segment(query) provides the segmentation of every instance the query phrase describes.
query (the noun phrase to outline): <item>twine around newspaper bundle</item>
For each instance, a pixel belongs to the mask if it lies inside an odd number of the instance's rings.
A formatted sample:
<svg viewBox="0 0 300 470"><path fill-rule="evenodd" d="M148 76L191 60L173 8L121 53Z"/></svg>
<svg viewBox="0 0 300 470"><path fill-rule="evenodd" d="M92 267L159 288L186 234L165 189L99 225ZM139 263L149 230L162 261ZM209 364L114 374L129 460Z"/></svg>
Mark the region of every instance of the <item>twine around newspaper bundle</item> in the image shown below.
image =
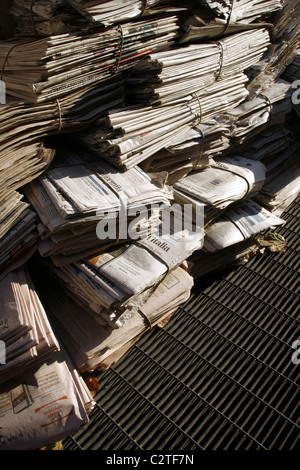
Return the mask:
<svg viewBox="0 0 300 470"><path fill-rule="evenodd" d="M220 166L212 164L211 166L212 168L216 168L230 173L240 177L241 178L247 183L247 189L245 195L241 198L240 198L241 200L247 198L251 191L251 187L249 182L247 178L243 175L231 169L227 168L223 167L225 166Z"/></svg>
<svg viewBox="0 0 300 470"><path fill-rule="evenodd" d="M124 42L124 34L123 29L121 25L117 25L117 29L120 34L120 44L119 48L118 55L115 66L112 69L112 75L116 74L118 71L120 63L122 57Z"/></svg>
<svg viewBox="0 0 300 470"><path fill-rule="evenodd" d="M141 0L142 5L141 6L141 13L137 16L139 17L143 16L143 15L146 10L148 6L148 0Z"/></svg>

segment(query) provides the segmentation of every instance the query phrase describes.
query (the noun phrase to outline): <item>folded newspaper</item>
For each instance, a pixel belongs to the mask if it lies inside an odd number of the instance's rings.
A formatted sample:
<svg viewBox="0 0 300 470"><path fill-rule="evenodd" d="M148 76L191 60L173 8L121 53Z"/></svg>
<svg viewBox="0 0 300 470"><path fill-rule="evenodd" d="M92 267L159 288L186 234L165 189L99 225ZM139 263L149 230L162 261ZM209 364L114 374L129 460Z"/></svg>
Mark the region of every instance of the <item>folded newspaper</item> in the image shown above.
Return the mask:
<svg viewBox="0 0 300 470"><path fill-rule="evenodd" d="M219 215L219 211L224 209L234 202L247 198L260 191L265 181L265 167L260 161L252 160L236 155L229 155L231 156L215 159L213 164L203 170L191 172L191 173L174 184L174 198L180 202L191 202L194 206L202 202L205 206L204 212L206 225Z"/></svg>
<svg viewBox="0 0 300 470"><path fill-rule="evenodd" d="M247 199L230 205L213 224L206 228L205 232L204 247L204 251L213 252L221 250L227 247L241 242L262 232L277 226L283 225L285 221L271 213L251 199Z"/></svg>
<svg viewBox="0 0 300 470"><path fill-rule="evenodd" d="M53 354L60 349L58 342L49 321L43 306L36 292L30 275L28 271L25 267L21 267L10 273L0 281L1 300L2 306L0 313L0 336L1 346L5 344L5 361L0 366L0 385L15 378L50 359Z"/></svg>
<svg viewBox="0 0 300 470"><path fill-rule="evenodd" d="M145 302L152 293L157 284L182 263L195 251L203 248L203 217L199 211L197 220L198 226L194 223L192 211L183 213L182 208L173 206L171 210L162 214L162 224L158 232L147 237L103 251L92 258L87 258L57 267L49 267L49 270L70 293L74 294L85 308L95 313L100 323L118 328L122 327L131 317L136 307ZM55 263L58 257L53 256ZM182 224L182 216L186 217Z"/></svg>
<svg viewBox="0 0 300 470"><path fill-rule="evenodd" d="M23 189L28 199L34 208L40 220L38 227L41 238L39 245L39 251L44 256L55 256L56 264L65 264L96 253L100 250L133 237L130 232L134 233L136 238L153 232L160 223L158 216L160 207L169 206L172 193L164 183L164 175L153 175L152 180L141 168L135 167L126 172L119 172L113 167L105 162L101 162L97 157L85 150L63 148L59 150L52 166L41 176Z"/></svg>
<svg viewBox="0 0 300 470"><path fill-rule="evenodd" d="M130 310L127 321L119 329L109 325L104 326L94 314L79 304L75 296L66 295L66 291L52 279L41 283L41 296L51 320L55 326L73 361L80 373L91 371L97 369L105 370L124 354L127 349L138 340L140 336L166 318L176 310L178 306L188 300L193 284L193 279L183 267L177 267L159 283L146 301Z"/></svg>
<svg viewBox="0 0 300 470"><path fill-rule="evenodd" d="M63 350L54 354L47 362L27 373L21 372L20 376L14 381L0 386L0 419L1 423L0 440L0 450L36 450L64 439L75 432L89 421L88 414L92 409L94 404L86 385L73 365L67 353Z"/></svg>

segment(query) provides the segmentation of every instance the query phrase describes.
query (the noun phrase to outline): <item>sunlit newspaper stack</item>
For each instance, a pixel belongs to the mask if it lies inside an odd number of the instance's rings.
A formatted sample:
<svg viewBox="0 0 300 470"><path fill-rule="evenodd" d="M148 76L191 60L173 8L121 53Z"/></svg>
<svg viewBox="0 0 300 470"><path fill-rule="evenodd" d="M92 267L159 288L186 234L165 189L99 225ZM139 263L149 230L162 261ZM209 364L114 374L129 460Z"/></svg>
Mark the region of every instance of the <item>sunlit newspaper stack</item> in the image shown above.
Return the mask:
<svg viewBox="0 0 300 470"><path fill-rule="evenodd" d="M94 403L85 383L76 370L66 352L63 350L56 353L46 362L31 372L20 374L17 379L7 384L0 386L0 423L1 429L0 450L36 450L58 442L77 431L83 425L89 421L88 413L93 409Z"/></svg>
<svg viewBox="0 0 300 470"><path fill-rule="evenodd" d="M293 146L286 148L281 159L281 161L277 159L278 164L273 168L272 159L267 165L267 169L269 169L265 183L261 191L256 195L255 199L266 208L277 215L280 216L285 209L297 198L300 193L300 153L299 142L296 142Z"/></svg>
<svg viewBox="0 0 300 470"><path fill-rule="evenodd" d="M144 20L133 23L123 24L121 28L114 26L103 31L91 34L77 33L57 35L39 39L30 38L21 40L13 39L0 42L0 68L2 72L2 79L5 83L7 94L34 103L39 103L58 99L63 96L91 85L96 85L103 80L109 79L116 73L132 67L144 54L149 53L149 49L153 51L159 51L169 48L173 42L178 32L177 17L173 15L165 18L157 18L148 21Z"/></svg>
<svg viewBox="0 0 300 470"><path fill-rule="evenodd" d="M22 200L23 195L15 191L0 202L0 280L11 270L22 264L29 259L36 249L38 236L37 225L37 217L28 204Z"/></svg>
<svg viewBox="0 0 300 470"><path fill-rule="evenodd" d="M96 314L100 323L104 325L108 324L116 328L120 328L131 318L135 309L145 302L165 276L171 273L195 251L203 247L203 217L199 210L197 222L194 224L192 211L183 213L182 208L178 205L171 210L162 214L163 219L162 224L158 232L100 253L92 258L84 259L57 268L53 267L52 272L67 289L78 297L85 307ZM186 222L180 227L183 214Z"/></svg>
<svg viewBox="0 0 300 470"><path fill-rule="evenodd" d="M78 370L84 372L100 369L105 370L115 362L147 331L166 319L177 310L178 306L188 300L193 284L193 279L184 268L178 267L166 275L146 301L131 308L126 322L119 329L109 325L104 326L97 317L74 300L74 296L66 295L59 284L54 283L53 279L42 283L41 288L43 302L52 321L59 332L61 340L67 349Z"/></svg>
<svg viewBox="0 0 300 470"><path fill-rule="evenodd" d="M107 117L96 122L85 131L72 136L101 157L116 166L125 169L131 168L148 158L161 149L170 146L194 126L230 109L241 103L248 95L246 88L247 76L241 73L218 81L207 87L183 98L161 106L130 106L110 111Z"/></svg>
<svg viewBox="0 0 300 470"><path fill-rule="evenodd" d="M230 204L254 194L262 188L265 180L265 166L259 161L252 160L235 155L216 159L213 164L203 170L191 172L191 173L174 184L174 193L175 199L182 203L191 203L196 205L202 202L205 206L204 212L206 225L219 215L221 210L223 210Z"/></svg>
<svg viewBox="0 0 300 470"><path fill-rule="evenodd" d="M0 325L0 334L1 346L5 345L5 363L0 366L0 384L14 378L40 364L48 360L55 352L59 350L59 345L53 331L43 306L36 292L29 273L26 269L22 267L8 274L5 278L0 281L1 301L2 306L0 313L1 318Z"/></svg>
<svg viewBox="0 0 300 470"><path fill-rule="evenodd" d="M271 213L251 199L247 199L230 205L213 224L208 227L205 232L204 250L210 252L215 252L244 241L264 231L285 224L284 220Z"/></svg>
<svg viewBox="0 0 300 470"><path fill-rule="evenodd" d="M217 118L198 125L187 131L184 135L173 142L173 144L159 151L139 165L147 172L152 172L167 171L168 175L167 183L172 185L192 171L203 169L209 165L210 159L219 155L224 151L229 148L230 144L229 133L230 135L231 119Z"/></svg>
<svg viewBox="0 0 300 470"><path fill-rule="evenodd" d="M154 104L162 104L179 99L187 95L198 91L212 84L217 80L229 77L244 71L260 60L270 43L269 33L266 29L262 28L231 35L218 41L205 44L195 44L176 48L166 51L149 54L139 61L130 71L126 86L127 99L134 104L141 103L145 105Z"/></svg>
<svg viewBox="0 0 300 470"><path fill-rule="evenodd" d="M49 170L24 188L24 192L41 220L37 227L42 238L38 245L41 256L52 256L56 264L60 265L89 256L108 246L128 240L128 224L133 224L140 210L142 215L138 222L139 234L148 233L148 229L155 230L159 223L159 211L155 206L170 205L171 191L164 183L164 176L156 175L153 180L142 170L136 167L127 172L120 172L106 162L100 161L87 151L83 150L77 152L66 148L60 151ZM104 232L112 227L111 233ZM102 234L98 231L103 226Z"/></svg>

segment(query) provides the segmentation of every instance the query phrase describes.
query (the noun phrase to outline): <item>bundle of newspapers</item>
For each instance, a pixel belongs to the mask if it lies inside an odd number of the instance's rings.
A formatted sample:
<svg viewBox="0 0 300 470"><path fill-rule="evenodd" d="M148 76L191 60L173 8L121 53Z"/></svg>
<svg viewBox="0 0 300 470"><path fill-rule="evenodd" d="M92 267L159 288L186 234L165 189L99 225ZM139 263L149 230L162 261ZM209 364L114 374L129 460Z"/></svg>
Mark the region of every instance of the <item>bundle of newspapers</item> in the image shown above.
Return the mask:
<svg viewBox="0 0 300 470"><path fill-rule="evenodd" d="M251 23L253 21L265 15L273 12L282 8L282 0L200 0L200 3L209 8L210 8L218 19L223 19L226 23L235 22Z"/></svg>
<svg viewBox="0 0 300 470"><path fill-rule="evenodd" d="M241 143L250 138L253 138L267 127L275 125L284 125L287 115L291 110L291 84L285 80L279 79L273 83L272 86L267 86L258 94L251 95L239 106L234 109L227 111L226 115L232 122L230 137L231 141Z"/></svg>
<svg viewBox="0 0 300 470"><path fill-rule="evenodd" d="M162 224L159 231L146 237L103 251L91 258L85 258L73 263L57 267L52 267L52 274L56 276L63 285L78 297L85 306L96 314L101 324L119 328L130 319L137 307L144 303L157 285L167 274L171 273L195 251L203 248L203 220L202 213L198 213L197 225L193 220L192 210L188 213L183 214L179 205L172 207L172 211L164 211L162 215ZM182 225L182 215L186 216L185 221Z"/></svg>
<svg viewBox="0 0 300 470"><path fill-rule="evenodd" d="M0 282L0 287L2 299L0 336L1 346L5 346L4 364L2 363L0 370L0 384L12 379L23 373L29 369L41 364L53 355L53 353L59 350L59 346L43 306L36 292L29 273L26 268L21 267L5 276Z"/></svg>
<svg viewBox="0 0 300 470"><path fill-rule="evenodd" d="M229 156L215 159L208 167L202 170L192 172L174 184L174 195L176 200L181 203L190 203L196 206L200 203L204 204L205 226L209 224L219 216L221 211L234 202L253 195L262 189L265 179L265 166L259 161L253 160L236 155Z"/></svg>
<svg viewBox="0 0 300 470"><path fill-rule="evenodd" d="M190 129L169 146L157 152L139 165L147 172L154 172L167 171L168 175L167 180L168 184L173 185L177 181L185 176L193 170L199 170L203 169L209 165L211 158L216 157L229 148L230 144L230 128L232 123L230 119L217 117L219 118L209 120Z"/></svg>
<svg viewBox="0 0 300 470"><path fill-rule="evenodd" d="M193 279L188 273L185 268L177 267L166 275L156 286L147 299L137 304L127 311L128 319L117 329L115 324L108 324L104 325L101 318L78 302L78 297L67 295L65 289L53 279L46 278L40 285L41 295L50 317L78 370L82 373L98 369L105 370L115 362L147 331L170 317L177 309L179 305L183 303L189 298L191 289L193 285ZM128 264L127 272L130 268Z"/></svg>
<svg viewBox="0 0 300 470"><path fill-rule="evenodd" d="M38 103L58 99L68 94L110 78L117 72L124 71L131 67L144 55L150 51L160 51L170 47L173 43L178 32L177 18L174 14L166 17L157 17L153 20L143 20L133 23L127 23L119 27L115 26L92 34L85 34L79 32L59 35L38 39L31 38L18 40L14 39L0 42L0 62L1 78L5 82L7 94L34 103Z"/></svg>
<svg viewBox="0 0 300 470"><path fill-rule="evenodd" d="M208 87L186 96L180 100L157 106L150 106L134 105L110 111L107 117L97 121L85 131L78 133L71 137L90 149L97 155L117 167L124 169L129 169L139 164L163 148L170 146L194 126L230 109L241 103L248 95L245 85L247 81L246 74L240 73L218 81Z"/></svg>
<svg viewBox="0 0 300 470"><path fill-rule="evenodd" d="M251 199L246 199L230 205L220 216L217 220L205 230L204 250L210 252L215 252L223 249L235 244L240 243L258 234L267 230L284 224L284 221L261 206Z"/></svg>
<svg viewBox="0 0 300 470"><path fill-rule="evenodd" d="M53 256L56 264L63 264L89 256L106 247L121 242L125 242L131 234L136 233L139 237L155 230L159 222L159 214L160 206L169 206L172 195L169 188L164 183L164 174L154 175L152 179L138 167L122 173L85 150L61 148L58 152L52 166L38 178L24 188L24 192L38 215L41 222L38 227L41 238L39 245L39 251L44 256ZM137 221L137 213L141 214Z"/></svg>
<svg viewBox="0 0 300 470"><path fill-rule="evenodd" d="M37 248L38 233L37 228L37 217L28 203L22 200L24 196L15 190L0 202L0 280L10 271L23 264L30 258Z"/></svg>
<svg viewBox="0 0 300 470"><path fill-rule="evenodd" d="M0 412L1 428L0 450L36 450L58 442L68 437L89 421L88 416L95 404L85 383L74 366L68 354L62 349L41 365L26 373L20 374L16 380L0 385L0 396L1 408Z"/></svg>
<svg viewBox="0 0 300 470"><path fill-rule="evenodd" d="M244 18L237 19L240 16L238 12L239 6L242 2L237 2L232 2L232 17L228 16L227 19L218 16L210 9L196 4L190 9L180 15L180 25L183 32L179 39L179 44L196 43L204 40L223 37L228 35L263 27L271 28L273 26L270 20L270 14L279 9L279 2L263 2L267 10L261 12L261 17L259 18L253 15L254 10L245 8L244 13L252 15L249 22ZM251 8L250 2L248 4Z"/></svg>
<svg viewBox="0 0 300 470"><path fill-rule="evenodd" d="M185 96L206 88L218 80L229 77L244 71L261 59L269 44L269 34L266 29L261 28L232 35L218 41L205 44L196 44L147 55L130 69L129 77L126 83L126 95L129 102L134 104L141 103L145 106L151 104L161 104L180 99Z"/></svg>

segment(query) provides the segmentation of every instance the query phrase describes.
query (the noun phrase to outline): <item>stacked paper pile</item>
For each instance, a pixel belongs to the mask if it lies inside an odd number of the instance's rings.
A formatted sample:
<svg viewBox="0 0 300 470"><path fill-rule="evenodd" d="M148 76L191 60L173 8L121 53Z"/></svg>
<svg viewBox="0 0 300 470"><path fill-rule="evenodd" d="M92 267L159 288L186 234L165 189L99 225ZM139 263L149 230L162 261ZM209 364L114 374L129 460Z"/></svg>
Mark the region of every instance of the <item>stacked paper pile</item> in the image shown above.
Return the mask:
<svg viewBox="0 0 300 470"><path fill-rule="evenodd" d="M209 165L211 158L219 155L229 147L230 143L229 139L231 122L230 120L225 118L210 119L207 123L200 124L190 129L169 146L157 152L151 157L142 162L140 166L147 172L152 172L167 171L168 175L167 182L171 185L192 171L203 169Z"/></svg>
<svg viewBox="0 0 300 470"><path fill-rule="evenodd" d="M0 392L1 410L0 415L1 431L0 450L34 450L54 443L64 439L75 432L88 421L88 416L94 405L87 387L65 352L61 350L42 365L27 373L23 373L17 380L6 383L1 388Z"/></svg>
<svg viewBox="0 0 300 470"><path fill-rule="evenodd" d="M213 164L203 170L192 172L174 184L174 191L176 200L182 203L192 203L194 206L200 203L204 204L205 225L209 224L213 220L220 215L221 211L234 202L251 196L259 191L263 186L265 179L265 166L260 162L235 155L230 157L216 159Z"/></svg>
<svg viewBox="0 0 300 470"><path fill-rule="evenodd" d="M276 13L272 19L273 27L270 31L272 43L267 52L249 76L251 77L251 82L248 88L257 91L269 86L272 86L273 82L285 71L287 65L293 58L296 51L299 46L300 24L300 4L298 0L283 0L283 10Z"/></svg>
<svg viewBox="0 0 300 470"><path fill-rule="evenodd" d="M168 274L156 287L147 300L137 302L127 310L127 319L122 327L116 328L116 324L104 325L100 318L91 311L87 311L83 304L81 305L70 296L66 296L61 286L48 278L40 287L45 305L52 321L63 340L77 368L81 372L92 371L96 369L105 370L121 357L131 345L135 343L145 332L159 323L164 321L177 310L178 306L188 299L193 285L193 279L184 268L178 267Z"/></svg>
<svg viewBox="0 0 300 470"><path fill-rule="evenodd" d="M217 18L223 19L227 22L237 22L250 23L255 20L282 8L282 0L241 0L237 1L227 0L218 1L212 0L200 0L200 3L210 8Z"/></svg>
<svg viewBox="0 0 300 470"><path fill-rule="evenodd" d="M138 228L131 227L132 232L137 231L140 236L155 230L159 222L156 210L151 211L151 206L156 206L170 205L170 191L162 184L154 184L149 176L139 168L136 167L127 172L121 173L109 164L95 159L93 155L86 151L84 156L75 150L65 149L60 150L54 163L42 176L25 187L24 192L42 221L38 227L42 240L39 246L40 253L44 256L52 256L57 265L64 264L95 254L99 250L119 242L124 243L128 238L128 226L137 216L138 211L141 215ZM103 227L103 237L100 233L100 226Z"/></svg>
<svg viewBox="0 0 300 470"><path fill-rule="evenodd" d="M32 255L36 248L38 239L37 224L37 216L32 210L29 204L22 200L23 195L14 190L8 197L4 197L0 204L0 280L4 277L7 271L25 263Z"/></svg>
<svg viewBox="0 0 300 470"><path fill-rule="evenodd" d="M127 83L127 97L133 105L110 111L107 118L98 121L87 130L76 135L75 138L90 148L102 158L106 159L116 166L127 169L145 160L161 149L169 146L190 129L200 122L204 122L240 104L248 94L246 87L247 78L243 71L255 63L261 58L269 43L269 33L263 29L242 33L214 44L207 44L184 47L152 55L143 59L131 70Z"/></svg>
<svg viewBox="0 0 300 470"><path fill-rule="evenodd" d="M86 131L75 135L74 139L92 150L95 154L122 169L129 169L145 160L161 149L170 145L201 121L205 121L216 115L225 111L241 103L248 94L245 85L247 77L242 73L216 82L206 88L185 97L184 99L155 107L132 106L110 111L107 118L98 121Z"/></svg>
<svg viewBox="0 0 300 470"><path fill-rule="evenodd" d="M127 23L120 28L112 27L103 31L85 35L77 33L45 37L40 39L0 41L0 68L2 72L2 78L5 82L7 94L34 103L38 103L58 99L62 96L109 78L117 71L121 71L132 67L140 56L145 55L149 50L158 51L168 47L173 43L178 32L177 17L173 15L156 19L152 21L141 21L134 23Z"/></svg>
<svg viewBox="0 0 300 470"><path fill-rule="evenodd" d="M1 310L1 330L0 339L6 344L5 364L1 366L0 373L0 382L2 383L17 376L22 372L32 366L46 361L55 351L59 350L59 346L40 300L36 293L29 274L23 267L10 273L0 281L1 294L3 301L3 307Z"/></svg>

